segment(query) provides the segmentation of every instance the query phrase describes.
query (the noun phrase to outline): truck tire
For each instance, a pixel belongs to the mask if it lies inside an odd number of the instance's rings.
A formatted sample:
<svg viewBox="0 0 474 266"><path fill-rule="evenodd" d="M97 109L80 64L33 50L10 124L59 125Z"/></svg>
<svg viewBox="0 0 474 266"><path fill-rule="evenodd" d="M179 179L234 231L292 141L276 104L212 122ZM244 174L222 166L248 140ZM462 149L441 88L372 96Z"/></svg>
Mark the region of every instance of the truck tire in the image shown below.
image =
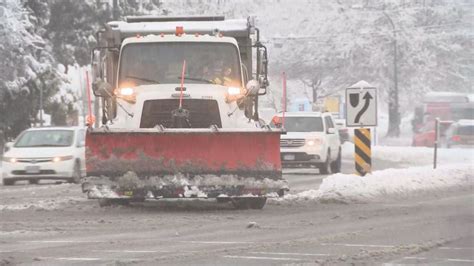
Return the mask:
<svg viewBox="0 0 474 266"><path fill-rule="evenodd" d="M326 161L323 164L318 167L320 172L320 174L326 175L330 173L330 151L328 150Z"/></svg>
<svg viewBox="0 0 474 266"><path fill-rule="evenodd" d="M2 180L4 186L9 186L14 185L15 181L12 179L4 178L3 181Z"/></svg>
<svg viewBox="0 0 474 266"><path fill-rule="evenodd" d="M337 161L332 162L331 165L331 172L334 173L340 173L341 171L342 160L341 155L341 149L339 149L338 156L336 160Z"/></svg>
<svg viewBox="0 0 474 266"><path fill-rule="evenodd" d="M100 207L115 206L120 205L124 206L129 205L130 201L129 199L122 199L118 198L120 199L100 199L98 200L99 204Z"/></svg>
<svg viewBox="0 0 474 266"><path fill-rule="evenodd" d="M71 178L70 182L73 183L78 184L80 183L82 178L81 174L80 165L79 161L76 161L74 165L72 178Z"/></svg>
<svg viewBox="0 0 474 266"><path fill-rule="evenodd" d="M267 198L265 197L255 197L253 198L240 198L234 199L233 198L232 203L235 209L241 210L252 209L261 209L265 206Z"/></svg>
<svg viewBox="0 0 474 266"><path fill-rule="evenodd" d="M249 201L245 198L234 198L236 199L232 199L232 205L233 205L235 209L240 210L245 210L250 208L249 203Z"/></svg>
<svg viewBox="0 0 474 266"><path fill-rule="evenodd" d="M249 205L251 209L263 209L264 205L265 206L267 198L265 197L257 197L259 198L253 198L248 200L250 201Z"/></svg>

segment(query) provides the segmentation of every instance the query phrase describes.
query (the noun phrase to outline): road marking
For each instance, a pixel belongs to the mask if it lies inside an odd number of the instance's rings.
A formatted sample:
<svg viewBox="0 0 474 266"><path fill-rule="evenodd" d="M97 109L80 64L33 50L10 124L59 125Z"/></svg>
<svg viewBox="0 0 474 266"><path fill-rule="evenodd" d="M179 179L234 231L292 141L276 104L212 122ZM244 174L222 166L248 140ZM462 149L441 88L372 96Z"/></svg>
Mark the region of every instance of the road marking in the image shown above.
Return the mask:
<svg viewBox="0 0 474 266"><path fill-rule="evenodd" d="M57 260L75 261L98 261L102 260L101 258L87 257L39 257L39 259L44 260L50 259Z"/></svg>
<svg viewBox="0 0 474 266"><path fill-rule="evenodd" d="M438 249L451 250L473 250L474 248L474 247L441 247Z"/></svg>
<svg viewBox="0 0 474 266"><path fill-rule="evenodd" d="M471 263L474 262L474 260L461 259L445 258L433 258L431 259L439 260L443 260L453 262L467 262ZM425 260L428 258L422 257L404 257L404 259L419 260Z"/></svg>
<svg viewBox="0 0 474 266"><path fill-rule="evenodd" d="M269 257L265 257L247 256L233 256L227 255L229 256L224 256L222 257L229 258L244 259L248 259L265 260L269 260L286 261L302 261L302 259L290 258Z"/></svg>
<svg viewBox="0 0 474 266"><path fill-rule="evenodd" d="M102 243L106 241L90 241L72 240L29 240L27 241L21 241L19 242L28 243Z"/></svg>
<svg viewBox="0 0 474 266"><path fill-rule="evenodd" d="M339 246L356 247L366 247L383 248L392 248L397 246L391 245L379 245L361 244L350 244L332 243L321 243L321 245L326 246L330 245Z"/></svg>
<svg viewBox="0 0 474 266"><path fill-rule="evenodd" d="M258 254L275 255L287 255L304 256L331 256L330 254L326 254L308 253L291 253L273 252L249 252L252 254Z"/></svg>
<svg viewBox="0 0 474 266"><path fill-rule="evenodd" d="M254 242L232 242L214 241L180 241L178 242L185 243L203 244L251 244Z"/></svg>
<svg viewBox="0 0 474 266"><path fill-rule="evenodd" d="M402 259L417 260L426 260L426 258L422 257L405 257Z"/></svg>
<svg viewBox="0 0 474 266"><path fill-rule="evenodd" d="M460 259L446 259L447 261L454 262L467 262L471 263L474 262L474 260Z"/></svg>
<svg viewBox="0 0 474 266"><path fill-rule="evenodd" d="M150 250L93 250L93 252L97 252L114 253L167 253L170 251L166 251Z"/></svg>

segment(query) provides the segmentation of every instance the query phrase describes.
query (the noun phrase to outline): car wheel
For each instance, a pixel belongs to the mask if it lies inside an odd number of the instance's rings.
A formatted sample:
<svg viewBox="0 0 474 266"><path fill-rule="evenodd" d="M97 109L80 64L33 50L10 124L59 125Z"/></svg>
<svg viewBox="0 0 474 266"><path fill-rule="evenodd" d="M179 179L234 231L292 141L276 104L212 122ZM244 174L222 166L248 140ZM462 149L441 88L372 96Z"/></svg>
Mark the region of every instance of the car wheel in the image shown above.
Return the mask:
<svg viewBox="0 0 474 266"><path fill-rule="evenodd" d="M73 177L72 175L71 182L77 184L79 184L80 183L82 178L81 175L80 164L77 160L74 165L73 172Z"/></svg>
<svg viewBox="0 0 474 266"><path fill-rule="evenodd" d="M328 151L326 161L321 165L319 167L320 174L326 175L330 173L330 159L331 155L329 149Z"/></svg>
<svg viewBox="0 0 474 266"><path fill-rule="evenodd" d="M9 186L14 185L15 181L12 179L4 178L3 181L2 180L4 186Z"/></svg>
<svg viewBox="0 0 474 266"><path fill-rule="evenodd" d="M342 158L341 157L341 149L339 149L338 157L337 157L336 161L332 162L331 165L331 172L334 173L340 173L341 171Z"/></svg>

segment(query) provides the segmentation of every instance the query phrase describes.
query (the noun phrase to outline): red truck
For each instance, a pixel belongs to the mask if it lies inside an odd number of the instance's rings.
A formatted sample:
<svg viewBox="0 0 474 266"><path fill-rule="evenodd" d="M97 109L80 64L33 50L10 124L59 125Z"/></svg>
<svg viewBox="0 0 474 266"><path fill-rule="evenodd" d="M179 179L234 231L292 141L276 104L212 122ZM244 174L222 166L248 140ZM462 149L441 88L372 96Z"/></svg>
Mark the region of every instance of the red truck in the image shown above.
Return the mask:
<svg viewBox="0 0 474 266"><path fill-rule="evenodd" d="M415 146L426 146L430 147L434 146L435 136L435 119L438 118L442 121L440 125L440 136L442 137L447 128L454 122L463 119L474 119L474 102L469 102L469 98L466 94L447 92L433 92L428 94L423 98L423 103L415 108L415 113L414 118L412 121L412 128L414 133L412 145Z"/></svg>

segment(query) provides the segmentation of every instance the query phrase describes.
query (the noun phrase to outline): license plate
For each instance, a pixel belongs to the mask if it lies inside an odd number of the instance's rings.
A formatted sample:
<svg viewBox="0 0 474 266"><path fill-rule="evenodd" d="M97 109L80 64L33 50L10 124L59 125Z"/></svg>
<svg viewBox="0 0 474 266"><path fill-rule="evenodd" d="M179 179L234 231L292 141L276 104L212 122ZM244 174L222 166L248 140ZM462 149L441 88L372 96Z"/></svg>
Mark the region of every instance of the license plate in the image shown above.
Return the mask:
<svg viewBox="0 0 474 266"><path fill-rule="evenodd" d="M295 155L293 154L287 154L283 156L283 160L290 161L295 160Z"/></svg>
<svg viewBox="0 0 474 266"><path fill-rule="evenodd" d="M26 166L25 171L28 174L36 174L40 173L40 167L38 166Z"/></svg>

